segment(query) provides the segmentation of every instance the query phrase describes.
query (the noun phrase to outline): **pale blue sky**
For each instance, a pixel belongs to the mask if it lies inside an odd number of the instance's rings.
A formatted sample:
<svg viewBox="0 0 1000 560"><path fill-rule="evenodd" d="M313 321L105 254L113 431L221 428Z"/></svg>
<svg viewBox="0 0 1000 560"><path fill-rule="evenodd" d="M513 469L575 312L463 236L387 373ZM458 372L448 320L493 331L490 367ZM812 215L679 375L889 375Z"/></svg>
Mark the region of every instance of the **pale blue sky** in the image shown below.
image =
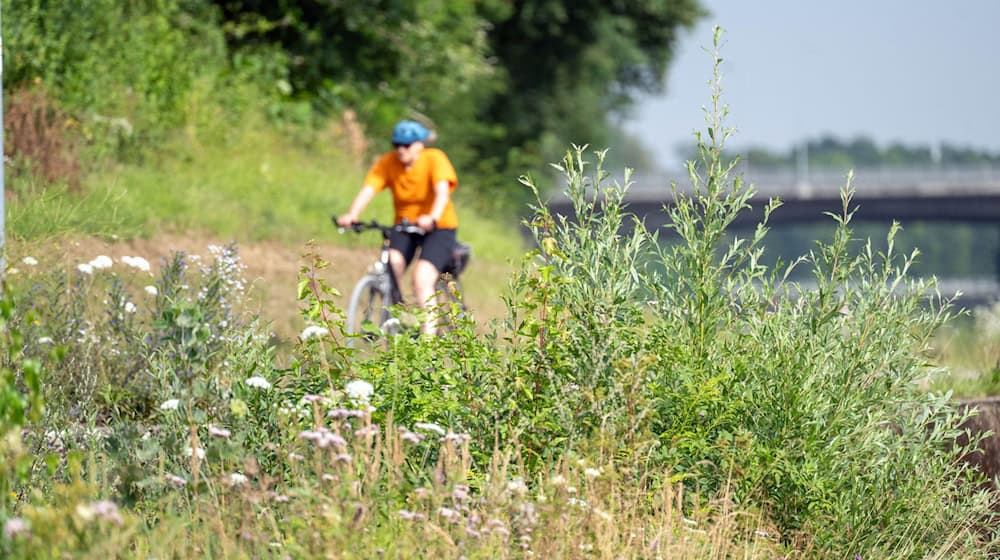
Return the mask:
<svg viewBox="0 0 1000 560"><path fill-rule="evenodd" d="M713 13L681 39L679 52L670 68L666 91L660 96L643 99L625 126L664 159L664 168L679 165L675 146L690 142L693 128L704 129L702 106L710 102L711 58L701 49L712 47L712 29L717 23L725 29L723 50L723 100L730 108L729 124L738 129L730 144L738 148L750 144L786 151L794 142L830 133L843 139L865 134L882 145L892 141L925 145L942 141L1000 152L1000 0L836 0L700 0Z"/></svg>

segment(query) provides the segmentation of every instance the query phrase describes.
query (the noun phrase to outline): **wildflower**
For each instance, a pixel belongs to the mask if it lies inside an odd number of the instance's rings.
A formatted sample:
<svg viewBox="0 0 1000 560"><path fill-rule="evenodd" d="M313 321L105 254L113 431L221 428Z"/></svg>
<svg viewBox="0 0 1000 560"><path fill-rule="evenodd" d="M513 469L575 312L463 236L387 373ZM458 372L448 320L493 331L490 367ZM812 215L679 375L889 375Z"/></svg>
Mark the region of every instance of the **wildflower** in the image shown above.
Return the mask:
<svg viewBox="0 0 1000 560"><path fill-rule="evenodd" d="M10 275L14 275L18 273L19 271L16 267L12 267L8 269L7 273Z"/></svg>
<svg viewBox="0 0 1000 560"><path fill-rule="evenodd" d="M280 503L286 503L290 501L290 498L287 496L282 494L274 493L273 498L275 502Z"/></svg>
<svg viewBox="0 0 1000 560"><path fill-rule="evenodd" d="M409 521L416 521L424 519L425 517L422 513L412 512L404 509L398 511L398 515L403 519Z"/></svg>
<svg viewBox="0 0 1000 560"><path fill-rule="evenodd" d="M226 439L230 438L231 434L230 430L224 428L220 428L210 425L209 424L208 429L209 435Z"/></svg>
<svg viewBox="0 0 1000 560"><path fill-rule="evenodd" d="M23 518L15 517L7 519L4 525L3 533L6 539L10 540L17 535L28 531L28 527Z"/></svg>
<svg viewBox="0 0 1000 560"><path fill-rule="evenodd" d="M36 266L39 262L34 258L30 256L27 256L22 259L23 263L30 266Z"/></svg>
<svg viewBox="0 0 1000 560"><path fill-rule="evenodd" d="M522 479L518 478L507 483L507 489L508 491L515 494L522 495L527 492L528 488Z"/></svg>
<svg viewBox="0 0 1000 560"><path fill-rule="evenodd" d="M406 431L401 435L401 439L415 444L419 443L419 442L426 437L424 435L408 431Z"/></svg>
<svg viewBox="0 0 1000 560"><path fill-rule="evenodd" d="M464 441L471 441L471 436L467 434L457 434L452 432L448 432L442 439L442 441L448 441L456 443L461 443Z"/></svg>
<svg viewBox="0 0 1000 560"><path fill-rule="evenodd" d="M338 462L350 463L352 459L351 455L346 453L341 453L337 455L336 460Z"/></svg>
<svg viewBox="0 0 1000 560"><path fill-rule="evenodd" d="M90 512L104 521L110 522L116 525L121 525L123 521L119 513L118 507L113 501L103 500L102 501L94 502L89 505Z"/></svg>
<svg viewBox="0 0 1000 560"><path fill-rule="evenodd" d="M288 459L292 461L300 461L305 459L306 458L302 455L294 452L290 452L288 455Z"/></svg>
<svg viewBox="0 0 1000 560"><path fill-rule="evenodd" d="M266 390L271 388L271 384L267 380L262 377L258 376L247 378L244 382L247 386L252 387L258 388Z"/></svg>
<svg viewBox="0 0 1000 560"><path fill-rule="evenodd" d="M316 431L308 430L301 431L298 438L313 441L319 448L327 448L332 444L341 447L346 447L347 443L345 439L339 435L328 431L324 427Z"/></svg>
<svg viewBox="0 0 1000 560"><path fill-rule="evenodd" d="M300 335L300 339L304 342L313 337L321 337L329 332L327 328L321 326L315 325L309 325L302 331Z"/></svg>
<svg viewBox="0 0 1000 560"><path fill-rule="evenodd" d="M231 413L237 418L241 418L245 417L249 413L249 409L246 403L239 399L234 399L230 401L229 409Z"/></svg>
<svg viewBox="0 0 1000 560"><path fill-rule="evenodd" d="M345 390L350 398L357 401L367 402L373 393L374 391L372 384L366 381L358 379L350 382L345 386Z"/></svg>
<svg viewBox="0 0 1000 560"><path fill-rule="evenodd" d="M550 481L552 485L557 487L565 485L566 481L565 477L560 474L556 474L558 475L553 476Z"/></svg>
<svg viewBox="0 0 1000 560"><path fill-rule="evenodd" d="M95 268L90 264L84 263L80 263L77 267L80 272L87 274L93 274Z"/></svg>
<svg viewBox="0 0 1000 560"><path fill-rule="evenodd" d="M373 437L378 434L378 426L373 424L365 428L362 428L354 432L355 436L360 437Z"/></svg>
<svg viewBox="0 0 1000 560"><path fill-rule="evenodd" d="M124 256L121 260L127 265L142 271L146 272L150 271L150 266L149 262L145 259L141 257L135 256L137 257Z"/></svg>
<svg viewBox="0 0 1000 560"><path fill-rule="evenodd" d="M178 476L171 473L164 474L164 479L172 485L177 488L181 488L185 486L187 482L184 478Z"/></svg>
<svg viewBox="0 0 1000 560"><path fill-rule="evenodd" d="M469 489L468 485L456 484L453 490L453 499L458 502L465 500L468 496Z"/></svg>
<svg viewBox="0 0 1000 560"><path fill-rule="evenodd" d="M179 399L170 399L164 402L158 407L162 410L176 410L179 405Z"/></svg>
<svg viewBox="0 0 1000 560"><path fill-rule="evenodd" d="M245 484L248 480L246 476L238 472L230 473L229 480L231 486L239 486Z"/></svg>
<svg viewBox="0 0 1000 560"><path fill-rule="evenodd" d="M445 507L442 507L438 509L438 514L445 518L455 523L460 516L458 512L453 509Z"/></svg>
<svg viewBox="0 0 1000 560"><path fill-rule="evenodd" d="M364 415L364 411L358 410L339 409L335 409L328 412L328 416L332 418L340 419L345 418L360 417Z"/></svg>
<svg viewBox="0 0 1000 560"><path fill-rule="evenodd" d="M588 509L589 507L588 503L584 500L572 497L567 500L567 504L576 506L582 509Z"/></svg>
<svg viewBox="0 0 1000 560"><path fill-rule="evenodd" d="M126 302L124 308L125 312L130 313L135 313L137 309L134 303L130 302Z"/></svg>
<svg viewBox="0 0 1000 560"><path fill-rule="evenodd" d="M41 344L51 344L53 341L53 339L49 337L45 336L38 338L38 343Z"/></svg>
<svg viewBox="0 0 1000 560"><path fill-rule="evenodd" d="M592 479L597 477L603 472L599 469L590 467L585 469L584 474L588 479Z"/></svg>
<svg viewBox="0 0 1000 560"><path fill-rule="evenodd" d="M189 445L184 451L185 456L190 457L193 455L200 459L205 459L205 450L199 447L192 449Z"/></svg>
<svg viewBox="0 0 1000 560"><path fill-rule="evenodd" d="M596 515L602 519L602 520L610 522L613 519L611 514L600 509L595 508L593 511Z"/></svg>
<svg viewBox="0 0 1000 560"><path fill-rule="evenodd" d="M432 423L416 423L414 427L417 429L436 433L441 436L445 436L446 432L443 428L436 424Z"/></svg>
<svg viewBox="0 0 1000 560"><path fill-rule="evenodd" d="M309 403L321 403L324 401L324 397L320 395L311 394L307 394L302 397L302 401Z"/></svg>
<svg viewBox="0 0 1000 560"><path fill-rule="evenodd" d="M336 481L336 477L330 474L326 473L324 473L321 477L323 481L330 482Z"/></svg>
<svg viewBox="0 0 1000 560"><path fill-rule="evenodd" d="M159 293L156 287L152 285L147 285L144 289L145 292L150 295L155 296Z"/></svg>
<svg viewBox="0 0 1000 560"><path fill-rule="evenodd" d="M113 265L113 260L109 257L105 255L100 255L88 263L95 269L98 270L109 268Z"/></svg>

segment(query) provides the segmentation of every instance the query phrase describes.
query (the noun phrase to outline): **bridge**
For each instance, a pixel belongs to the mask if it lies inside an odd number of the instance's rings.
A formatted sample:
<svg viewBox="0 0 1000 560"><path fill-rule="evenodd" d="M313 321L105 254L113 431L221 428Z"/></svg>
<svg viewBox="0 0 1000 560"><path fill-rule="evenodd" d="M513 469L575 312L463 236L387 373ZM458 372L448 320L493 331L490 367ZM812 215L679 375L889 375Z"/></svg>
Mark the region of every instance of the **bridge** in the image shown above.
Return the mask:
<svg viewBox="0 0 1000 560"><path fill-rule="evenodd" d="M859 168L854 171L853 185L855 193L850 207L858 209L852 220L888 223L895 220L907 225L916 222L968 223L998 226L995 235L1000 236L1000 165L949 166ZM751 209L742 213L732 227L737 229L753 227L763 219L763 210L770 198L780 198L783 205L770 215L769 226L823 222L825 212L841 213L840 191L847 183L847 171L789 169L785 170L752 169L744 165L734 171L757 192L750 201ZM648 229L658 229L667 224L670 218L662 209L673 204L672 183L680 195L692 195L692 187L686 171L673 171L660 174L634 173L626 199L629 211L638 216ZM967 304L989 301L1000 295L999 278L942 279L942 294L960 289L966 294L962 299ZM550 199L549 206L553 212L568 215L573 208L563 194ZM981 256L995 263L1000 276L1000 255Z"/></svg>
<svg viewBox="0 0 1000 560"><path fill-rule="evenodd" d="M855 191L852 205L860 208L854 220L888 222L895 220L902 222L929 221L988 223L1000 224L1000 166L986 165L977 166L910 168L863 168L855 171L853 184ZM749 170L745 166L736 170L757 192L751 201L752 211L744 213L733 227L752 226L760 222L766 202L771 198L780 198L784 205L770 216L771 225L814 222L823 219L823 213L841 211L840 190L847 184L847 171L822 170L803 173L792 170ZM667 218L660 210L672 202L671 183L677 184L678 193L691 194L692 190L686 172L675 171L662 174L634 174L627 198L629 209L635 214L648 220L647 227L662 225ZM560 209L559 200L553 201L552 209Z"/></svg>

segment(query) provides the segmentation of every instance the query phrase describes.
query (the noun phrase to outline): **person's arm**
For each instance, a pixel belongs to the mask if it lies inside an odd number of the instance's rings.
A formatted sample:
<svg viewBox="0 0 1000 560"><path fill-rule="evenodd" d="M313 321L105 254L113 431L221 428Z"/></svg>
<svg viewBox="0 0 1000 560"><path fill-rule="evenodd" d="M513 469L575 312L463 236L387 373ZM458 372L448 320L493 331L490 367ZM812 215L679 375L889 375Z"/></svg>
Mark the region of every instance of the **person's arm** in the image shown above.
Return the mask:
<svg viewBox="0 0 1000 560"><path fill-rule="evenodd" d="M451 184L448 180L443 180L437 182L434 186L434 191L435 197L430 214L419 216L417 225L423 229L430 231L436 227L436 223L441 217L449 201Z"/></svg>
<svg viewBox="0 0 1000 560"><path fill-rule="evenodd" d="M351 205L349 211L345 214L337 218L337 224L342 227L347 227L358 221L358 217L371 201L377 192L374 187L366 184L362 188L358 193Z"/></svg>

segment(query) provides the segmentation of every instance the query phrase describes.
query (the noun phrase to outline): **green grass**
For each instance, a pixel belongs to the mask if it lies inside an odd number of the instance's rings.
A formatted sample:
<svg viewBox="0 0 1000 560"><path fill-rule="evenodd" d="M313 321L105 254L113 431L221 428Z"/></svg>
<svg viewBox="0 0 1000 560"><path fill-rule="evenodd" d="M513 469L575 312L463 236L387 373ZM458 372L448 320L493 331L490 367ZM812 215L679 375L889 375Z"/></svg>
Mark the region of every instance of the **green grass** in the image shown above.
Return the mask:
<svg viewBox="0 0 1000 560"><path fill-rule="evenodd" d="M209 140L189 131L181 133L144 163L116 165L89 175L79 192L71 192L64 185L44 186L29 178L16 178L8 217L9 237L18 240L35 240L58 236L153 237L162 232L200 234L242 241L270 240L295 245L311 240L349 246L369 246L371 240L338 235L329 218L346 210L363 181L365 164L352 161L337 145L337 139L328 133L284 130L259 120L251 120L222 139ZM524 249L515 216L486 216L473 209L471 188L460 186L456 201L461 219L460 238L474 246L476 260L500 263L516 258ZM392 220L391 199L387 192L377 197L362 217Z"/></svg>

